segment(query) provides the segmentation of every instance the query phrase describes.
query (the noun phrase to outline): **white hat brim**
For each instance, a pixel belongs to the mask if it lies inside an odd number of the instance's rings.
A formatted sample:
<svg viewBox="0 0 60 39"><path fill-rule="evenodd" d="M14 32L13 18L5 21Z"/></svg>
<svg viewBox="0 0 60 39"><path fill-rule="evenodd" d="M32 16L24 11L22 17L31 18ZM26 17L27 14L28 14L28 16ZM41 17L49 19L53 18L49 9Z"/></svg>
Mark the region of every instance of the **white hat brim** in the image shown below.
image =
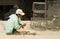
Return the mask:
<svg viewBox="0 0 60 39"><path fill-rule="evenodd" d="M17 9L16 12L16 14L25 15L25 14L21 9Z"/></svg>

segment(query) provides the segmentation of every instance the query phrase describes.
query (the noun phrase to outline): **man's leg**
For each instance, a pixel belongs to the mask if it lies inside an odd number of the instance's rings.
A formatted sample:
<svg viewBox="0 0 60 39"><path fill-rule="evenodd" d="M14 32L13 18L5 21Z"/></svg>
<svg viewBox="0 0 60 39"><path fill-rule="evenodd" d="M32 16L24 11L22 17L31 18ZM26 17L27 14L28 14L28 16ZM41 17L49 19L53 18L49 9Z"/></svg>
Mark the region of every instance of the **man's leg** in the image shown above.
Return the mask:
<svg viewBox="0 0 60 39"><path fill-rule="evenodd" d="M16 31L16 29L13 29L12 33L5 33L8 35L13 35Z"/></svg>
<svg viewBox="0 0 60 39"><path fill-rule="evenodd" d="M13 29L12 33L15 34L13 33L18 30L14 29Z"/></svg>

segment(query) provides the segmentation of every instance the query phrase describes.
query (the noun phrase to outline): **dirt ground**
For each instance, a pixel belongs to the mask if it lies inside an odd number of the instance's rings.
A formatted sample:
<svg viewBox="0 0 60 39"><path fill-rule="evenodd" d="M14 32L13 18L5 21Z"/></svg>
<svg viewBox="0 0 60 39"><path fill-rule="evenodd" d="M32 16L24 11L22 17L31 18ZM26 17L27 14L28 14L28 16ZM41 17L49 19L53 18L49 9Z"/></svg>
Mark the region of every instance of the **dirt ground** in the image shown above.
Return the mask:
<svg viewBox="0 0 60 39"><path fill-rule="evenodd" d="M44 31L40 31L34 30L30 28L30 21L23 21L27 24L26 27L23 29L18 30L20 29L17 30L19 31L26 31L35 32L37 34L35 35L6 35L4 29L4 25L5 21L0 21L0 38L3 39L60 39L60 31L52 31L48 30Z"/></svg>

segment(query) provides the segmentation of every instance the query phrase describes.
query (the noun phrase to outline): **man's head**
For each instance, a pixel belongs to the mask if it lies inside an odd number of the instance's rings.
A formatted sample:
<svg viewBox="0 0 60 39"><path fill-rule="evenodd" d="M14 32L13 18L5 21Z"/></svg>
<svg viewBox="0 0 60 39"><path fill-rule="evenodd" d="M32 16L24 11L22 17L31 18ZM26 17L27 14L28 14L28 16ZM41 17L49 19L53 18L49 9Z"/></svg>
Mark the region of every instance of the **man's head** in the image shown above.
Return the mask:
<svg viewBox="0 0 60 39"><path fill-rule="evenodd" d="M18 9L16 11L16 15L19 17L21 17L26 14L20 9Z"/></svg>

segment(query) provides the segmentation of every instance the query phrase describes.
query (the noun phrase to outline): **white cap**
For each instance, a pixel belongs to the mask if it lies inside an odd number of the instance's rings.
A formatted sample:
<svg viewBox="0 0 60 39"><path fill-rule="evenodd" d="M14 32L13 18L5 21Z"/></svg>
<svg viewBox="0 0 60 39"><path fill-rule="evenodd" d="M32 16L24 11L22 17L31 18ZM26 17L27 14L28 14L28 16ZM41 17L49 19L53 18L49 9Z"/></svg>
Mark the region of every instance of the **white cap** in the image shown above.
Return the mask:
<svg viewBox="0 0 60 39"><path fill-rule="evenodd" d="M16 12L16 14L25 15L25 14L21 9L17 9Z"/></svg>

